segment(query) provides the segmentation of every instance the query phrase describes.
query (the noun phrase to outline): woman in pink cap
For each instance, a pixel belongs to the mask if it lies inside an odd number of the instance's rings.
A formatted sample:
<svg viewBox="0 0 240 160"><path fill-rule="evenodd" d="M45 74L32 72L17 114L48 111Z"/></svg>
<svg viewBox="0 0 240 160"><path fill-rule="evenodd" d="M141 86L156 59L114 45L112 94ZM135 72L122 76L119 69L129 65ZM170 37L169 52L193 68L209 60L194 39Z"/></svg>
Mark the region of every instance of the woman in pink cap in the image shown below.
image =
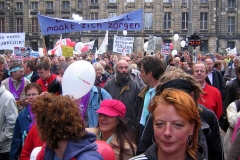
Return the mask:
<svg viewBox="0 0 240 160"><path fill-rule="evenodd" d="M106 142L110 144L114 150L115 154L117 160L125 160L130 158L134 156L135 155L136 147L134 142L134 138L124 118L126 112L126 108L124 104L120 101L112 99L106 99L108 100L103 100L101 104L100 103L100 108L95 112L99 113L98 118L98 127L96 128L91 128L85 129L88 131L96 134L98 140L101 140Z"/></svg>

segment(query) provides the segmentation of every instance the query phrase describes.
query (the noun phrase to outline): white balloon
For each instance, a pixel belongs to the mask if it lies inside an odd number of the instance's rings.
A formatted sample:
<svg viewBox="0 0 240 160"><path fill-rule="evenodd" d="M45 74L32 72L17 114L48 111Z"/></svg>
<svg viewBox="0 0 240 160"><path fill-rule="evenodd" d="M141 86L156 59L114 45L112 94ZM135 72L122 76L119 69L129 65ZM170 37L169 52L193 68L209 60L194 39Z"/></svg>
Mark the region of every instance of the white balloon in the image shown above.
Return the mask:
<svg viewBox="0 0 240 160"><path fill-rule="evenodd" d="M127 30L123 30L123 35L126 36L127 34Z"/></svg>
<svg viewBox="0 0 240 160"><path fill-rule="evenodd" d="M178 34L174 34L174 37L173 37L176 42L179 38L179 35Z"/></svg>
<svg viewBox="0 0 240 160"><path fill-rule="evenodd" d="M39 54L39 57L43 57L44 53L43 55L43 48L39 48L38 50Z"/></svg>
<svg viewBox="0 0 240 160"><path fill-rule="evenodd" d="M84 46L85 45L81 42L77 42L79 43L76 43L75 48L76 51L81 50Z"/></svg>
<svg viewBox="0 0 240 160"><path fill-rule="evenodd" d="M147 51L148 45L148 41L144 43L143 48L146 53Z"/></svg>
<svg viewBox="0 0 240 160"><path fill-rule="evenodd" d="M177 50L173 50L171 54L172 54L172 56L173 58L176 54L177 56L178 51L177 53Z"/></svg>
<svg viewBox="0 0 240 160"><path fill-rule="evenodd" d="M92 64L84 60L79 60L81 61L76 61L71 64L66 70L64 73L62 80L62 85L63 95L67 95L71 96L75 99L78 99L82 97L91 90L91 89L94 84L96 75L95 70Z"/></svg>
<svg viewBox="0 0 240 160"><path fill-rule="evenodd" d="M52 55L52 53L50 49L48 52L48 55Z"/></svg>
<svg viewBox="0 0 240 160"><path fill-rule="evenodd" d="M185 47L186 43L183 39L180 43L181 47Z"/></svg>

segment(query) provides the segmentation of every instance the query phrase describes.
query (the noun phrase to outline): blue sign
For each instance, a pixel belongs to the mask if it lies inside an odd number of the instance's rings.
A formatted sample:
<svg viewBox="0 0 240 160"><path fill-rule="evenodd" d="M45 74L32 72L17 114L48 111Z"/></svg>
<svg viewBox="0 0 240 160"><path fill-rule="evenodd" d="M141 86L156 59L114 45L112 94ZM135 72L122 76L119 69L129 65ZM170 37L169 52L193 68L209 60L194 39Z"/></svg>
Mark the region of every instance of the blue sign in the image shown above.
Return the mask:
<svg viewBox="0 0 240 160"><path fill-rule="evenodd" d="M38 15L38 18L41 30L42 35L55 34L74 32L82 31L103 30L115 31L124 30L130 31L141 30L143 29L143 9L141 9L135 11L118 16L113 18L98 20L82 20L64 19L48 17L49 16Z"/></svg>

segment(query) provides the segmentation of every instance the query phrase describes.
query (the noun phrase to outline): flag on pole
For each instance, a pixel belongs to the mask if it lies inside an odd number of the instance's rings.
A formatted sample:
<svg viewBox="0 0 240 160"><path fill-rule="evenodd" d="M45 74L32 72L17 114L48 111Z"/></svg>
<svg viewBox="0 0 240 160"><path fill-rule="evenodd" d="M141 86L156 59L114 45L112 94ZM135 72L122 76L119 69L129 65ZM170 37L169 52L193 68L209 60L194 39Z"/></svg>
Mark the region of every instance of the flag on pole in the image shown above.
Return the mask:
<svg viewBox="0 0 240 160"><path fill-rule="evenodd" d="M108 44L108 31L106 31L106 33L105 37L101 46L97 52L94 54L102 54L106 52L106 47Z"/></svg>
<svg viewBox="0 0 240 160"><path fill-rule="evenodd" d="M93 47L95 42L95 38L94 40L83 44L85 45L83 46L87 46L89 49L93 49Z"/></svg>

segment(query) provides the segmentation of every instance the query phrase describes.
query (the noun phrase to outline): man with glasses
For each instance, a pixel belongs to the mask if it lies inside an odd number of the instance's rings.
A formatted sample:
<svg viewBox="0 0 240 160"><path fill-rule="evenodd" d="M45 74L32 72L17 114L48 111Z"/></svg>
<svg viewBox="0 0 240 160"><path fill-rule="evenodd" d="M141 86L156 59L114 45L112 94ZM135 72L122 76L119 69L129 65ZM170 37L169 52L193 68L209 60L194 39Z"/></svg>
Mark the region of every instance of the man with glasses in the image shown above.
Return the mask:
<svg viewBox="0 0 240 160"><path fill-rule="evenodd" d="M0 129L1 127L0 136L0 160L7 160L11 159L9 157L10 148L13 132L14 127L15 123L18 113L16 103L14 98L12 94L7 90L6 90L4 85L1 85L1 81L3 76L3 71L4 67L5 66L1 65L5 63L5 59L4 57L0 55L0 105Z"/></svg>
<svg viewBox="0 0 240 160"><path fill-rule="evenodd" d="M192 74L195 79L199 82L202 87L204 93L202 95L198 102L214 112L219 120L222 115L223 111L222 106L222 100L220 92L218 89L208 84L207 84L205 80L208 75L208 70L204 62L198 62L193 65L193 70Z"/></svg>

